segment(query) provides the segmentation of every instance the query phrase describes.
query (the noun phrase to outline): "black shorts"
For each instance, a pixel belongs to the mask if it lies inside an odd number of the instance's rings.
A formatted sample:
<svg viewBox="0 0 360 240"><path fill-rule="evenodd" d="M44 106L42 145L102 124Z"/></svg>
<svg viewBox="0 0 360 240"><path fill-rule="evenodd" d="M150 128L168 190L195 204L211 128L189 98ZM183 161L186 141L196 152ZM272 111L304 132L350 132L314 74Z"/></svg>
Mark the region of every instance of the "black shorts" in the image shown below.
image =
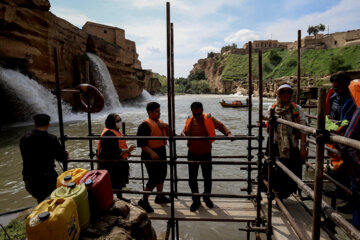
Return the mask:
<svg viewBox="0 0 360 240"><path fill-rule="evenodd" d="M167 173L167 163L165 162L163 163L145 163L145 164L149 178L149 179L146 185L147 188L152 190L153 189L159 184L163 183L166 177ZM159 155L160 159L161 160L166 161L166 150L165 146L157 149L151 149L154 151ZM143 151L142 151L141 155L141 159L151 161L151 159L150 155Z"/></svg>

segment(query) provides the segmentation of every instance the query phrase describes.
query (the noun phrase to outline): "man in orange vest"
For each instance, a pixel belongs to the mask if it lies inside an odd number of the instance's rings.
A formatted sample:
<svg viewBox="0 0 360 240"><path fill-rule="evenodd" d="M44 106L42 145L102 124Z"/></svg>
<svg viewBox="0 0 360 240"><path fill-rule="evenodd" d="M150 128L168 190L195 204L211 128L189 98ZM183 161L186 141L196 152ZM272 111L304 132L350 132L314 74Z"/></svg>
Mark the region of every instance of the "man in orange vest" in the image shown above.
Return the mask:
<svg viewBox="0 0 360 240"><path fill-rule="evenodd" d="M201 102L193 102L191 105L192 116L189 116L186 122L186 125L182 132L182 136L216 136L215 129L217 129L227 136L234 137L224 124L217 120L209 114L203 113L203 106ZM211 153L213 140L188 140L188 160L199 161L211 161L212 157ZM202 173L204 180L204 193L211 193L212 181L212 165L204 163L205 164L201 164ZM189 183L192 193L199 193L197 179L199 164L189 164ZM192 196L193 202L190 208L192 212L196 211L201 206L200 197L198 196ZM202 197L207 207L213 208L214 204L209 197Z"/></svg>
<svg viewBox="0 0 360 240"><path fill-rule="evenodd" d="M151 102L147 104L146 109L148 114L148 118L143 121L138 127L137 136L168 136L169 131L168 124L164 123L160 120L160 105L156 102ZM166 161L166 148L167 140L153 140L139 139L136 144L142 149L141 156L141 160L161 160ZM167 163L165 162L163 163L145 163L149 178L148 182L146 184L145 191L152 191L156 186L157 192L163 192L163 184L167 174ZM143 198L138 201L138 205L144 209L145 211L149 213L153 212L153 209L150 205L148 200L149 196L148 194L144 194ZM158 195L155 199L155 203L161 204L166 203L171 203L170 198L163 196Z"/></svg>

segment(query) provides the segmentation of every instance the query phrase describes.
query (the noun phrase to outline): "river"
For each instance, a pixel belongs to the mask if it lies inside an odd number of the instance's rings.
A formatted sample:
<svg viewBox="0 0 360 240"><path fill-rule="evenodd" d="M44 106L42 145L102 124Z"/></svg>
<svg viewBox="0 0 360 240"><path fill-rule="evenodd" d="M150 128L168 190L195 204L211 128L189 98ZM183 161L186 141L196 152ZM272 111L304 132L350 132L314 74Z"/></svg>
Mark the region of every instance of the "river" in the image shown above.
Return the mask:
<svg viewBox="0 0 360 240"><path fill-rule="evenodd" d="M22 179L22 162L18 145L21 136L33 128L29 123L17 123L2 130L0 136L0 213L19 208L36 205L36 201L26 192ZM223 98L226 102L236 99L245 100L246 96L218 95L180 95L175 97L176 133L180 133L184 126L187 116L191 114L190 105L193 101L201 101L204 106L204 112L209 113L222 122L231 130L234 135L247 135L248 110L242 109L222 108L219 103ZM196 229L193 222L184 221L179 223L181 239L231 239L238 238L244 234L238 231L239 223L196 222ZM126 124L126 133L130 135L136 134L138 125L147 117L145 107L148 101L158 101L161 106L161 118L167 123L167 96L153 97L147 96L141 100L135 100L122 104L121 108L110 111L119 113ZM215 141L213 145L213 155L247 155L247 141ZM74 116L65 116L65 134L69 136L87 136L87 121L86 114L74 114ZM66 149L72 159L88 159L89 149L87 141L73 141L66 141ZM213 165L213 178L239 178L247 176L245 171L240 171L238 166ZM226 193L239 194L240 189L246 186L244 182L213 182L213 193ZM109 111L92 115L92 129L95 134L100 134L104 126L104 122ZM157 232L160 236L166 229L165 221L152 221ZM141 177L140 164L131 164L130 176L135 177ZM177 146L177 154L182 155L187 153L186 141L178 141ZM186 165L178 165L178 177L187 178L188 174ZM142 190L141 181L132 181L127 185L127 189ZM253 124L258 118L258 100L256 97L253 101ZM52 123L49 132L59 136L59 127L57 123ZM179 190L183 192L190 192L187 182L179 182ZM79 167L90 169L89 164L70 163L68 168ZM264 110L268 107L273 100L264 99ZM199 185L200 191L204 188L201 181ZM165 183L165 191L169 191L169 186ZM57 163L57 172L62 172ZM134 154L140 154L139 147ZM252 131L257 136L257 129ZM96 140L93 146L97 146ZM135 143L133 140L127 143Z"/></svg>

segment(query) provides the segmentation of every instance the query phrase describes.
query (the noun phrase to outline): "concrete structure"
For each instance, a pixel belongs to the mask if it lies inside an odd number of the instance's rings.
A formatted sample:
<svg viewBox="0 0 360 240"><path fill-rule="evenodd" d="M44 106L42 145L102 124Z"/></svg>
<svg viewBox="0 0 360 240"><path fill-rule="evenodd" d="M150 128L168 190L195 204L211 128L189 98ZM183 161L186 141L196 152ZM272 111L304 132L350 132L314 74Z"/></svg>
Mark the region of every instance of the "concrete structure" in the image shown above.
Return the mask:
<svg viewBox="0 0 360 240"><path fill-rule="evenodd" d="M307 36L301 40L301 44L302 48L307 49L328 49L354 45L360 45L360 29L355 29L357 30L352 30L345 32L337 32L330 34L317 34L316 37L312 36ZM293 42L295 43L289 44L288 49L289 50L296 50L297 48L297 41Z"/></svg>
<svg viewBox="0 0 360 240"><path fill-rule="evenodd" d="M110 26L100 24L91 22L86 22L84 26L82 28L86 33L94 35L108 42L113 43L125 49L129 44L125 41L130 41L125 39L125 31L122 29Z"/></svg>

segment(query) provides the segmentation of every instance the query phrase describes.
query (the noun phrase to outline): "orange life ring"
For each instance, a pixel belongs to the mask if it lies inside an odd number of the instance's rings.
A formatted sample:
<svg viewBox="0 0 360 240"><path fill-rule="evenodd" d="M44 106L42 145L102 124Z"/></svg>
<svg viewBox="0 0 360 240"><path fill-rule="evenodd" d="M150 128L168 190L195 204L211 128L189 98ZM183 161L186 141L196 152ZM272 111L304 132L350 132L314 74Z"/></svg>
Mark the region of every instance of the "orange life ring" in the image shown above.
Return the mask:
<svg viewBox="0 0 360 240"><path fill-rule="evenodd" d="M81 84L74 88L80 91L74 94L74 99L77 104L82 111L87 112L90 110L90 113L94 113L99 112L103 109L104 105L104 98L100 91L95 87L93 85L87 84ZM87 95L88 93L90 100L90 106L89 108L86 94ZM82 99L81 95L85 95Z"/></svg>

